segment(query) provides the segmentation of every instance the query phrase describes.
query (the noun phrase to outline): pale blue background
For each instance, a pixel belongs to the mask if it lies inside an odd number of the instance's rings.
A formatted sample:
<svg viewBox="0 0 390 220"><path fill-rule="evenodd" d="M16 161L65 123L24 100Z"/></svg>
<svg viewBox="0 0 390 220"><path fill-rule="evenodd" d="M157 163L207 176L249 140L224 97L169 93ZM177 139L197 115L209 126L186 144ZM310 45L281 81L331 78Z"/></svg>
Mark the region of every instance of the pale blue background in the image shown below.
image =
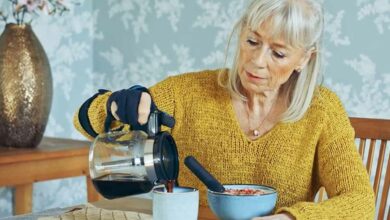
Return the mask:
<svg viewBox="0 0 390 220"><path fill-rule="evenodd" d="M190 1L178 0L82 0L80 5L75 7L63 17L40 17L34 21L33 27L48 55L51 63L54 81L54 96L51 114L46 132L47 136L83 139L74 129L71 121L73 114L81 103L100 88L117 89L128 87L136 83L149 86L169 75L195 70L220 67L222 63L226 37L230 32L233 23L237 19L246 0L194 0ZM389 62L390 42L390 0L326 0L324 5L326 12L325 50L326 64L325 83L338 93L351 116L367 117L390 118L390 66ZM83 177L38 183L34 185L33 211L38 211L48 208L69 206L86 202L86 189ZM3 187L0 191L0 217L11 215L11 191ZM8 1L0 0L0 7L6 8ZM4 26L1 22L0 29Z"/></svg>

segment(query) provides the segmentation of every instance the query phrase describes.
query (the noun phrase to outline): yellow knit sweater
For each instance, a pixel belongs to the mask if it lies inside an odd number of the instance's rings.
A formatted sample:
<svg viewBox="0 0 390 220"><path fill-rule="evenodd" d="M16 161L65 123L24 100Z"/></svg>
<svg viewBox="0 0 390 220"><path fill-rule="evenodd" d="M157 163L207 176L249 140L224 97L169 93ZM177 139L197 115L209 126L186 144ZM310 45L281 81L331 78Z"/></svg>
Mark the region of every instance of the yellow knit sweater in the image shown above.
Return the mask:
<svg viewBox="0 0 390 220"><path fill-rule="evenodd" d="M263 184L276 188L278 193L276 212L288 212L298 219L373 219L375 211L374 194L367 174L354 143L354 131L350 124L348 117L338 97L331 91L323 87L319 87L305 116L300 120L294 123L279 123L270 131L256 140L252 141L247 138L240 127L233 109L229 93L218 85L217 78L218 70L213 70L170 77L150 88L153 99L160 109L174 116L176 120L176 125L171 131L178 148L180 163L179 183L183 186L191 186L200 189L200 204L207 205L206 187L184 166L183 161L186 156L192 155L196 158L219 180L223 183L246 184ZM103 132L103 125L106 114L105 104L110 93L106 93L95 98L88 111L88 116L94 130L98 133ZM330 199L320 203L313 203L314 197L320 186L325 186L327 192ZM87 137L89 136L81 127L76 113L74 123L76 128Z"/></svg>

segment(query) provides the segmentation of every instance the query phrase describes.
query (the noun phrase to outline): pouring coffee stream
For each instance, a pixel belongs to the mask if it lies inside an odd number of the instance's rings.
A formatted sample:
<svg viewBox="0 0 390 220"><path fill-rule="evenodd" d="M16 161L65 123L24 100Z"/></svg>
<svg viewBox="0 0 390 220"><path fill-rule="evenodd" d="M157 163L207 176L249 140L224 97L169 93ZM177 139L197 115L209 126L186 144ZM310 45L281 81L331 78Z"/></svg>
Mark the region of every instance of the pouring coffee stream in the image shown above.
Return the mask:
<svg viewBox="0 0 390 220"><path fill-rule="evenodd" d="M216 192L224 192L225 190L224 186L211 174L192 156L187 156L184 161L185 165L205 184L209 190Z"/></svg>

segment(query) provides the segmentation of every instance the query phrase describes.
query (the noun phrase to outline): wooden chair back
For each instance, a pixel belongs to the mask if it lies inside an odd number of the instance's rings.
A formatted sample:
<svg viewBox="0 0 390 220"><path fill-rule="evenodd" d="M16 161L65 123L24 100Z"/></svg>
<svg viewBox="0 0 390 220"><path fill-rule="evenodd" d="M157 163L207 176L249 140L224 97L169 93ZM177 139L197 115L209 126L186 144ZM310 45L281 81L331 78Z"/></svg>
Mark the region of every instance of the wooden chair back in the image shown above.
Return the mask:
<svg viewBox="0 0 390 220"><path fill-rule="evenodd" d="M390 141L390 120L361 118L350 117L351 123L355 131L355 138L358 139L359 145L358 150L366 167L366 169L370 177L374 167L375 167L375 173L373 185L373 189L376 197L376 207L379 207L377 217L381 220L386 219L384 215L387 207L387 200L389 195L390 177L390 153L385 157L386 152L389 139ZM326 192L324 187L321 187L318 193L318 202L323 201ZM378 159L374 161L374 155L378 155ZM387 157L387 164L383 163ZM383 188L381 182L384 177ZM377 149L377 143L379 143L379 149ZM390 218L389 212L386 217ZM381 172L385 172L384 176ZM382 195L378 195L380 191Z"/></svg>

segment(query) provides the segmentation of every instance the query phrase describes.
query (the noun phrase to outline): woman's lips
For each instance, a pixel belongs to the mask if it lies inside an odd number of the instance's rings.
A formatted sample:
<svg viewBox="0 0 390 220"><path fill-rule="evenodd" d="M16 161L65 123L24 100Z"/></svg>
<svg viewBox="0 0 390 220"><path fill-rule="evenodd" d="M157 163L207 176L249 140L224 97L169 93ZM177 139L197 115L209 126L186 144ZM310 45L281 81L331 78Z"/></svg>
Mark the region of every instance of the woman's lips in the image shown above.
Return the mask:
<svg viewBox="0 0 390 220"><path fill-rule="evenodd" d="M255 75L247 71L245 71L245 72L249 79L254 80L258 80L256 81L261 80L265 80L266 78Z"/></svg>

